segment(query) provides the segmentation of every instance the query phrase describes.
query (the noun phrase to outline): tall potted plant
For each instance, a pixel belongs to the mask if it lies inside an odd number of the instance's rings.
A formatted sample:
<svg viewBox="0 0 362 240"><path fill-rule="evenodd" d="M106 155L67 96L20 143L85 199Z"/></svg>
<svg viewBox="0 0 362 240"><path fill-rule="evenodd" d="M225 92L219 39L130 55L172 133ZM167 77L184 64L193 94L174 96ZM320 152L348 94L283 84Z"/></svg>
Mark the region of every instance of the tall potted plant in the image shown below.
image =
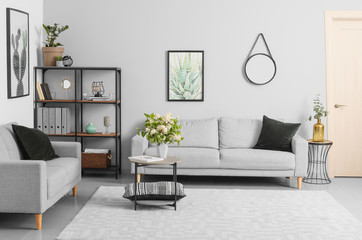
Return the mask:
<svg viewBox="0 0 362 240"><path fill-rule="evenodd" d="M141 137L145 137L152 143L157 144L158 156L162 158L166 158L168 150L168 144L171 144L175 142L179 144L184 139L181 135L181 130L180 132L181 127L178 123L179 118L174 116L170 113L165 114L164 116L160 116L160 115L156 113L148 114L145 113L146 119L143 129L137 128L138 134L143 136Z"/></svg>
<svg viewBox="0 0 362 240"><path fill-rule="evenodd" d="M64 48L58 46L64 46L60 43L55 41L59 36L60 33L68 29L70 27L67 25L58 27L58 23L55 23L54 26L47 25L43 24L43 28L44 28L47 34L47 38L45 41L45 47L42 48L44 59L44 65L47 66L56 66L56 57L58 56L62 56L63 52L64 52Z"/></svg>
<svg viewBox="0 0 362 240"><path fill-rule="evenodd" d="M317 94L317 95L313 101L314 105L313 110L315 114L314 114L313 118L317 120L317 122L313 127L313 141L316 142L323 142L324 140L324 126L321 122L321 118L324 117L325 117L329 114L328 113L325 109L323 104L320 99L320 94ZM312 116L310 116L309 119L310 122L312 120Z"/></svg>

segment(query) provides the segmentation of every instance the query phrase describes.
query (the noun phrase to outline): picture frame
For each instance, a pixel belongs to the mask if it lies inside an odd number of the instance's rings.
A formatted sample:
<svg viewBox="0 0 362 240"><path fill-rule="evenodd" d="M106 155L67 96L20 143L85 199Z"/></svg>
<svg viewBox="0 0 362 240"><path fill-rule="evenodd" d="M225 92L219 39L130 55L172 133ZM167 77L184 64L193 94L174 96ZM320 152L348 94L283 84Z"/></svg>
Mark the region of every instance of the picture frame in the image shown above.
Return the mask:
<svg viewBox="0 0 362 240"><path fill-rule="evenodd" d="M168 50L167 53L167 69L168 67L167 76L167 97L168 101L188 102L199 101L204 101L204 50Z"/></svg>
<svg viewBox="0 0 362 240"><path fill-rule="evenodd" d="M29 53L29 14L23 11L11 8L6 8L7 34L7 72L8 84L7 88L8 92L8 99L23 97L30 95L30 76L29 61L30 58Z"/></svg>

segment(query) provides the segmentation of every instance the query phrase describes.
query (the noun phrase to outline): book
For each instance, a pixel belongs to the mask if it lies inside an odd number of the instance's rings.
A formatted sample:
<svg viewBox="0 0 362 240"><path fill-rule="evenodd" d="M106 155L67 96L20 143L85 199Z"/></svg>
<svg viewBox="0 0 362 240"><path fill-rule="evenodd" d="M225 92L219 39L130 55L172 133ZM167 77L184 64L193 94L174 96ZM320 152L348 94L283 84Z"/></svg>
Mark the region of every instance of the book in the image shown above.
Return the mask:
<svg viewBox="0 0 362 240"><path fill-rule="evenodd" d="M61 108L57 107L56 109L55 107L55 134L62 134L62 121L61 123L62 119L62 113Z"/></svg>
<svg viewBox="0 0 362 240"><path fill-rule="evenodd" d="M49 87L50 86L46 83L43 83L43 84L47 98L49 98L46 100L53 100L51 94Z"/></svg>
<svg viewBox="0 0 362 240"><path fill-rule="evenodd" d="M35 87L37 87L37 91L39 99L40 100L45 100L43 92L41 87L41 83L39 82L37 82L37 86Z"/></svg>
<svg viewBox="0 0 362 240"><path fill-rule="evenodd" d="M84 153L101 153L106 154L111 150L107 149L94 149L86 148L84 151Z"/></svg>
<svg viewBox="0 0 362 240"><path fill-rule="evenodd" d="M45 90L45 88L44 84L40 84L41 89L44 97L44 100L49 100Z"/></svg>
<svg viewBox="0 0 362 240"><path fill-rule="evenodd" d="M153 162L162 161L165 159L163 158L156 157L152 156L142 155L140 156L134 156L127 158L130 160L134 160L143 162L148 163Z"/></svg>
<svg viewBox="0 0 362 240"><path fill-rule="evenodd" d="M49 109L47 108L43 108L43 118L42 116L43 122L43 131L45 134L49 134L49 127L48 129L49 123Z"/></svg>
<svg viewBox="0 0 362 240"><path fill-rule="evenodd" d="M43 131L43 108L39 107L38 109L37 107L37 129L41 131Z"/></svg>
<svg viewBox="0 0 362 240"><path fill-rule="evenodd" d="M55 134L55 108L49 108L49 134Z"/></svg>

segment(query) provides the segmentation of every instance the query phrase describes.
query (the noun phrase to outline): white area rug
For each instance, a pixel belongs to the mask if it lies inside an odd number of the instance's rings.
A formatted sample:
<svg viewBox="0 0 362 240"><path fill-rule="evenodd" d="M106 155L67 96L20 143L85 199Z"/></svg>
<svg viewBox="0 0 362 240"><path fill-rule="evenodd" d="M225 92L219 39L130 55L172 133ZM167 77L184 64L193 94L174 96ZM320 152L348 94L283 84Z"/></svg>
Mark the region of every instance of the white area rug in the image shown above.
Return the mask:
<svg viewBox="0 0 362 240"><path fill-rule="evenodd" d="M332 240L351 240L362 239L362 224L326 192L322 191L273 190L205 189L185 189L186 197L178 202L178 207L177 211L170 207L160 207L139 206L137 211L133 210L133 203L126 199L121 198L124 192L124 187L107 187L101 186L83 208L56 239L63 240L95 239L100 240L140 239L144 240L157 239L195 239L199 240L208 239L252 239L319 240L325 239Z"/></svg>

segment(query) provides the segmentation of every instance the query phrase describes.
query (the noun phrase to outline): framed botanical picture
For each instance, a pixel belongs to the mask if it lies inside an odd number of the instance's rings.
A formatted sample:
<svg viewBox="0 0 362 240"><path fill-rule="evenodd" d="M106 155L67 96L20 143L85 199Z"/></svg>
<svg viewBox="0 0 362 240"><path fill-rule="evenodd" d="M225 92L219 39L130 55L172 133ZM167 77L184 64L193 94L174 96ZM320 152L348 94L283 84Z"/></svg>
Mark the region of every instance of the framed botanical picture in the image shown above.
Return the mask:
<svg viewBox="0 0 362 240"><path fill-rule="evenodd" d="M7 65L8 87L8 98L16 98L30 95L29 94L29 81L30 77L29 70L29 17L28 13L18 10L10 8L7 8Z"/></svg>
<svg viewBox="0 0 362 240"><path fill-rule="evenodd" d="M204 101L204 51L168 51L168 101Z"/></svg>

